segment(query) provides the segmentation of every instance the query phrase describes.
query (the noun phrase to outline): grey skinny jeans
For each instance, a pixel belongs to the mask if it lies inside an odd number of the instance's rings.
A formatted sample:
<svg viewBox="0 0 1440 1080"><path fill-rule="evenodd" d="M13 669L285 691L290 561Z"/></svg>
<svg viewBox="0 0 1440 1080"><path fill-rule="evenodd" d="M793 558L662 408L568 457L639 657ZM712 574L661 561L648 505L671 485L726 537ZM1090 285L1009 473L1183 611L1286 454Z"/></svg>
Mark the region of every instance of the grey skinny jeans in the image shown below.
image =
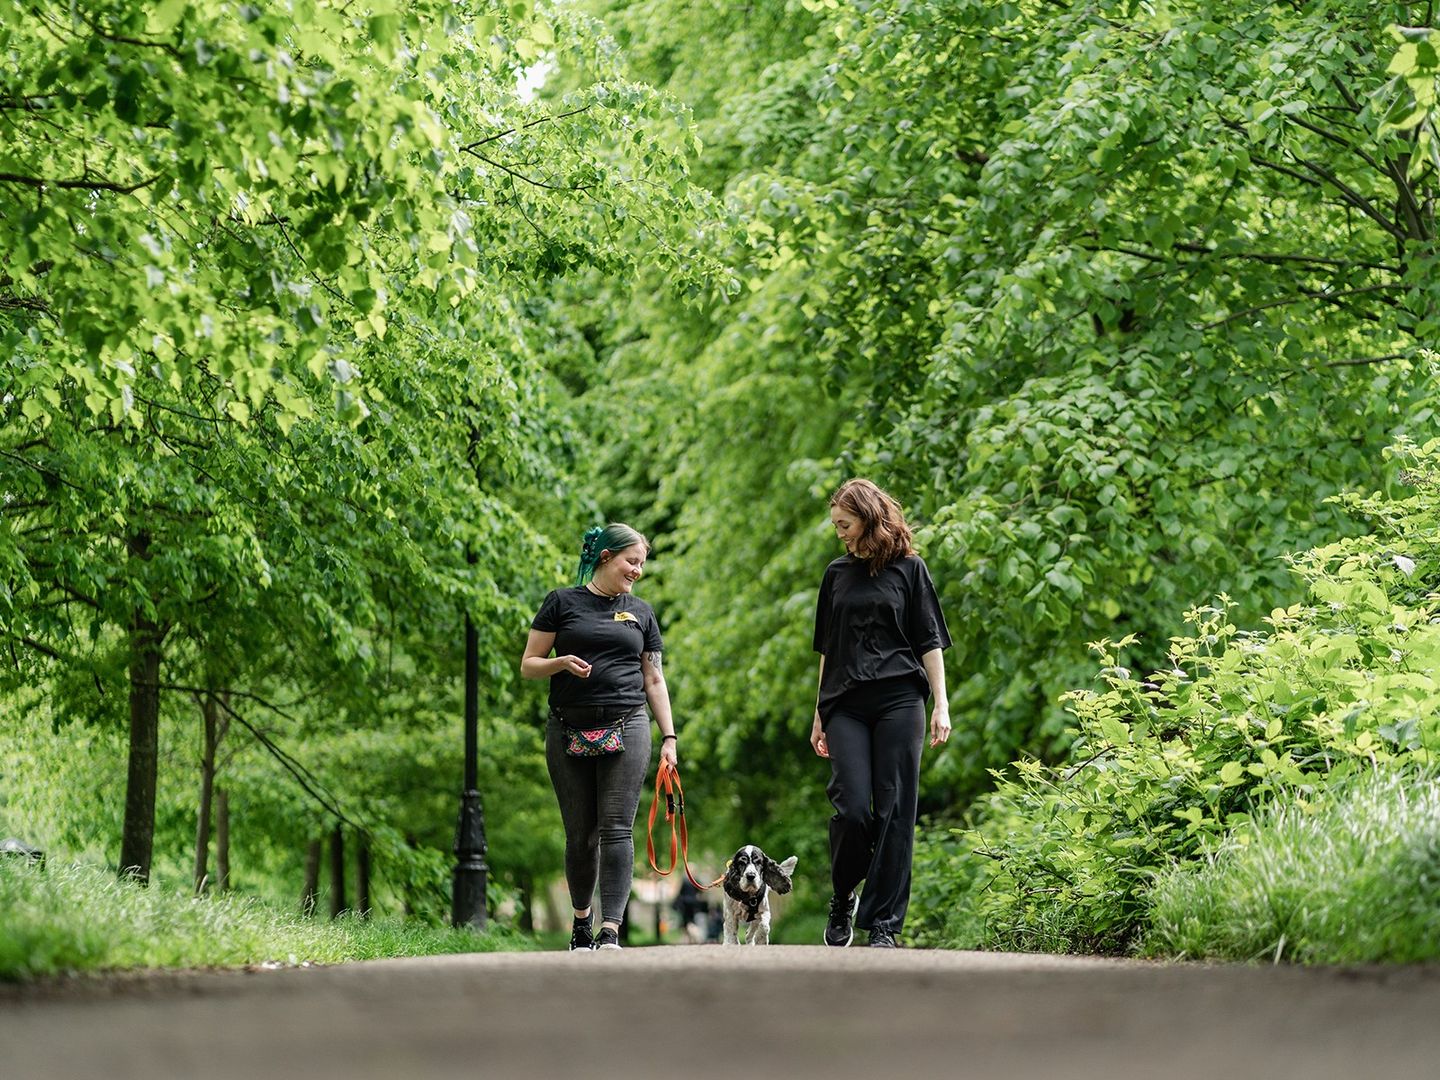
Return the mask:
<svg viewBox="0 0 1440 1080"><path fill-rule="evenodd" d="M564 751L563 723L552 713L547 722L545 744L547 768L556 794L565 832L565 873L574 909L591 907L598 877L602 922L622 923L631 890L634 860L634 822L652 747L649 715L642 705L623 722L624 752L589 758L570 757Z"/></svg>

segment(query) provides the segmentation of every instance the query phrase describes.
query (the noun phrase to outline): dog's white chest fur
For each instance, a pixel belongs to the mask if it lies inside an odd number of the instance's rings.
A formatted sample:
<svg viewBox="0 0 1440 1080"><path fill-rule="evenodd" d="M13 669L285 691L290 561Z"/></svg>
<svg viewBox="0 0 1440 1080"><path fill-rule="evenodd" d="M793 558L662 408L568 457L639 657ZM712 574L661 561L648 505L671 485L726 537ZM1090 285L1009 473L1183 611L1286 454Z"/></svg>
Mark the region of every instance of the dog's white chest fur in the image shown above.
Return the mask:
<svg viewBox="0 0 1440 1080"><path fill-rule="evenodd" d="M788 894L797 858L793 856L778 864L755 845L746 845L738 850L729 862L723 880L724 944L740 944L739 934L743 927L747 945L768 944L771 924L770 894Z"/></svg>

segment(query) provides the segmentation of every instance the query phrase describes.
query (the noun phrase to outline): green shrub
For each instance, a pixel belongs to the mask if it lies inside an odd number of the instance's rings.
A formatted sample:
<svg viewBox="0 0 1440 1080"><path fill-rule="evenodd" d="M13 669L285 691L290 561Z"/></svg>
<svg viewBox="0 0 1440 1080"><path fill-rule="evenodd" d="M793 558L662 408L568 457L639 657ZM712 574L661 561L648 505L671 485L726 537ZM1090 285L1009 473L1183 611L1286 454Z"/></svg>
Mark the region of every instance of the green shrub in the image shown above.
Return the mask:
<svg viewBox="0 0 1440 1080"><path fill-rule="evenodd" d="M1406 499L1344 497L1336 500L1373 519L1374 533L1321 547L1290 560L1308 589L1306 602L1273 611L1264 630L1240 630L1229 620L1229 598L1185 614L1192 633L1171 639L1167 668L1140 679L1121 663L1133 638L1096 642L1102 689L1073 691L1065 700L1076 721L1069 761L1059 766L1021 760L979 807L973 879L949 878L964 894L950 897L951 905L966 905L987 946L1121 952L1131 947L1146 921L1152 881L1176 862L1205 858L1273 802L1306 802L1334 783L1381 766L1427 766L1440 748L1440 640L1435 589L1440 582L1440 492L1436 469L1438 440L1422 448L1403 442L1391 451L1409 466L1402 476L1414 489ZM965 942L942 934L946 945Z"/></svg>
<svg viewBox="0 0 1440 1080"><path fill-rule="evenodd" d="M910 906L907 918L907 935L915 945L970 949L980 948L985 942L986 936L973 904L959 901L968 898L980 869L973 853L973 833L964 829L946 827L940 822L923 822L916 838Z"/></svg>
<svg viewBox="0 0 1440 1080"><path fill-rule="evenodd" d="M1144 951L1152 955L1234 960L1287 959L1313 963L1418 962L1440 960L1440 790L1434 773L1387 770L1348 782L1315 804L1296 802L1277 803L1251 828L1239 831L1211 856L1196 863L1177 865L1161 877L1153 893Z"/></svg>

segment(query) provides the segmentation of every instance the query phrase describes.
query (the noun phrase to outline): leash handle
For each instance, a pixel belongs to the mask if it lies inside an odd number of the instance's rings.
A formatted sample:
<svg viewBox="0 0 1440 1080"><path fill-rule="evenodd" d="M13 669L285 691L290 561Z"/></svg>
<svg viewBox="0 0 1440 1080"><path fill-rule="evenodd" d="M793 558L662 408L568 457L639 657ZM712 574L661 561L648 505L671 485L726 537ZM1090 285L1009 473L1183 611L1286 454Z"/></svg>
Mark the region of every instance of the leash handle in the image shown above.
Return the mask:
<svg viewBox="0 0 1440 1080"><path fill-rule="evenodd" d="M722 877L706 886L695 879L688 863L688 827L684 810L684 795L678 769L662 756L657 770L655 793L648 817L647 838L647 852L651 866L660 876L668 876L676 867L678 861L683 861L686 876L696 889L704 891L719 883ZM661 869L657 863L654 839L654 826L662 793L666 803L665 821L671 825L671 849L668 869Z"/></svg>

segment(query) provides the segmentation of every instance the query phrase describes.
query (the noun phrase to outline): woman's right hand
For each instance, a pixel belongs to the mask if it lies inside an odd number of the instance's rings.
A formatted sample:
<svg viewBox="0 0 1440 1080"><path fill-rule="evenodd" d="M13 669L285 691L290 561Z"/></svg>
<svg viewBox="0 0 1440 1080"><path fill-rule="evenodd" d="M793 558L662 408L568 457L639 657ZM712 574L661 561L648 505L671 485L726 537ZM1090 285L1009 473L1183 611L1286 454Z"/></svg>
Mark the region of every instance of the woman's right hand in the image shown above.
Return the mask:
<svg viewBox="0 0 1440 1080"><path fill-rule="evenodd" d="M556 657L562 669L579 678L587 678L591 671L592 665L579 657L571 654Z"/></svg>
<svg viewBox="0 0 1440 1080"><path fill-rule="evenodd" d="M826 735L817 709L814 719L810 740L813 749L819 757L828 759L830 755Z"/></svg>

